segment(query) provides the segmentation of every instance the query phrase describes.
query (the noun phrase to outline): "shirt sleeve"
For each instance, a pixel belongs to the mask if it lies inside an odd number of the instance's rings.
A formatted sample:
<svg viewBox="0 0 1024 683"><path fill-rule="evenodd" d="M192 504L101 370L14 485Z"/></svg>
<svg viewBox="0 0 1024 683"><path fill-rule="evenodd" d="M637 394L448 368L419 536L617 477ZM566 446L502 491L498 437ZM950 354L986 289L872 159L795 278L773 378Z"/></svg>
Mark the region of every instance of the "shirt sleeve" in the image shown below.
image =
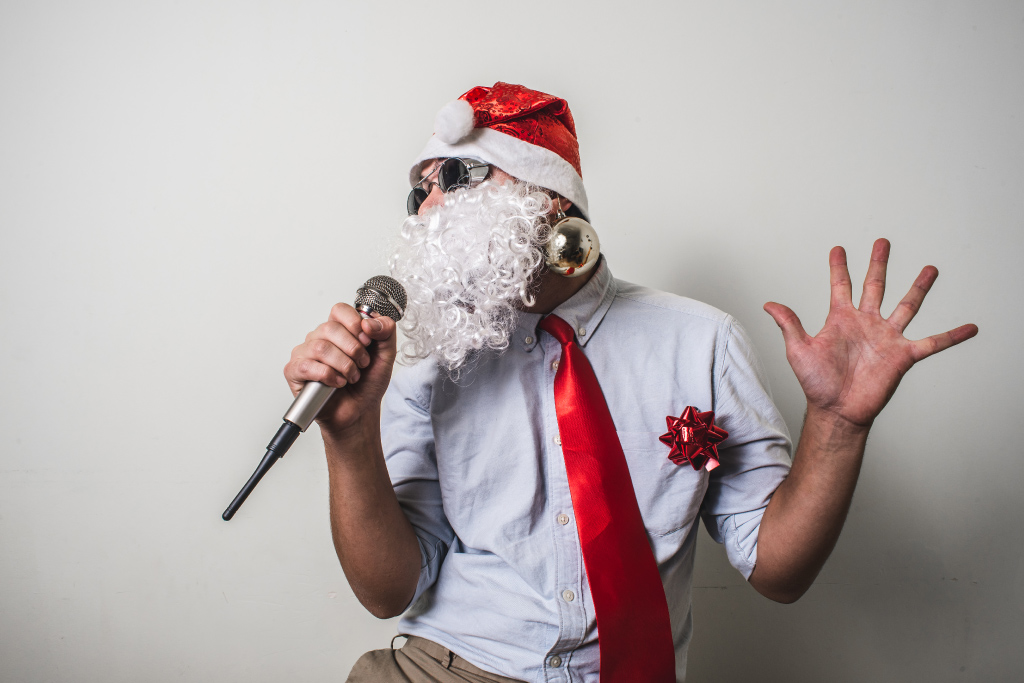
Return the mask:
<svg viewBox="0 0 1024 683"><path fill-rule="evenodd" d="M728 438L720 445L720 466L711 472L702 508L703 520L710 535L718 542L724 544L730 563L748 579L756 563L759 526L766 507L774 492L790 472L792 446L788 430L771 397L766 376L746 333L734 319L730 317L724 322L716 353L714 380L715 384L715 423L729 432Z"/></svg>
<svg viewBox="0 0 1024 683"><path fill-rule="evenodd" d="M413 527L421 550L421 570L415 593L409 604L414 604L437 579L441 565L455 536L443 509L430 415L431 379L431 363L425 361L394 376L382 404L381 429L385 459L391 481L401 508Z"/></svg>

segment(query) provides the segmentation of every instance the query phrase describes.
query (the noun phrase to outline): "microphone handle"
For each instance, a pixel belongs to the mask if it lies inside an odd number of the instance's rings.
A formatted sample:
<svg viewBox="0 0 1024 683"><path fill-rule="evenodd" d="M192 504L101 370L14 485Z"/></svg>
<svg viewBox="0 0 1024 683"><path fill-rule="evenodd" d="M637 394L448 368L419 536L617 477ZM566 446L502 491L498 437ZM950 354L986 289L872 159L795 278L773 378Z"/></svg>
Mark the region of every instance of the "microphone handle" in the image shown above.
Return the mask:
<svg viewBox="0 0 1024 683"><path fill-rule="evenodd" d="M299 434L306 430L335 391L335 388L313 381L308 381L296 397L283 418L284 422L268 445L266 454L257 467L253 474L221 516L223 520L229 521L270 468L286 453ZM370 318L371 310L369 306L361 306L357 309L363 319Z"/></svg>

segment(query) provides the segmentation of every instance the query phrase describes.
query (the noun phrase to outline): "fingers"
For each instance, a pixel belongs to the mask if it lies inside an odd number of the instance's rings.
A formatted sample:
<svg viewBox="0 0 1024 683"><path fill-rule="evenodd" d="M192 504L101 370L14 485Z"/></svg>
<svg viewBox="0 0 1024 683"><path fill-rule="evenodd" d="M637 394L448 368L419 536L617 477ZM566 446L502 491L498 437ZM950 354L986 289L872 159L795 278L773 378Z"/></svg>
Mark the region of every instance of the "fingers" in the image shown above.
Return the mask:
<svg viewBox="0 0 1024 683"><path fill-rule="evenodd" d="M867 273L865 278L859 310L863 312L879 312L885 291L887 264L890 251L890 242L885 239L877 239L874 244Z"/></svg>
<svg viewBox="0 0 1024 683"><path fill-rule="evenodd" d="M787 347L793 344L800 343L804 343L809 337L805 331L798 317L791 309L784 305L773 302L769 302L764 305L764 309L774 320L781 330Z"/></svg>
<svg viewBox="0 0 1024 683"><path fill-rule="evenodd" d="M345 386L349 383L347 378L336 370L327 365L308 358L293 358L284 368L285 377L293 394L297 395L308 381L316 381L331 387L340 388Z"/></svg>
<svg viewBox="0 0 1024 683"><path fill-rule="evenodd" d="M908 292L903 298L889 317L888 322L898 331L903 332L917 313L926 295L938 276L938 270L933 266L926 266L918 276Z"/></svg>
<svg viewBox="0 0 1024 683"><path fill-rule="evenodd" d="M300 388L304 382L315 381L338 388L358 381L361 375L360 368L369 364L369 357L362 345L343 328L341 333L330 328L338 323L326 323L313 332L315 336L297 347L293 350L291 359L285 367L285 375L289 383Z"/></svg>
<svg viewBox="0 0 1024 683"><path fill-rule="evenodd" d="M330 321L334 321L339 323L346 327L364 346L369 345L371 340L368 336L362 335L362 326L361 328L362 316L354 307L346 303L338 303L333 306L329 318Z"/></svg>
<svg viewBox="0 0 1024 683"><path fill-rule="evenodd" d="M325 354L323 358L334 358L336 350L356 363L360 369L367 367L371 361L370 355L366 347L360 339L361 328L357 326L355 334L346 327L334 321L329 321L319 326L314 339L308 343L313 344L319 341L328 343L324 348Z"/></svg>
<svg viewBox="0 0 1024 683"><path fill-rule="evenodd" d="M359 381L361 374L360 369L368 367L372 360L365 346L372 342L371 337L364 332L362 326L363 321L359 313L348 304L338 304L332 309L329 320L307 335L306 341L293 350L291 359L285 368L285 376L295 393L306 381L316 381L334 387L340 387Z"/></svg>
<svg viewBox="0 0 1024 683"><path fill-rule="evenodd" d="M912 342L912 348L915 362L919 361L941 351L974 337L979 331L977 326L973 324L966 324L944 333L938 334Z"/></svg>
<svg viewBox="0 0 1024 683"><path fill-rule="evenodd" d="M847 257L844 247L836 246L830 252L829 258L831 293L831 308L847 305L852 305L852 286L847 264Z"/></svg>

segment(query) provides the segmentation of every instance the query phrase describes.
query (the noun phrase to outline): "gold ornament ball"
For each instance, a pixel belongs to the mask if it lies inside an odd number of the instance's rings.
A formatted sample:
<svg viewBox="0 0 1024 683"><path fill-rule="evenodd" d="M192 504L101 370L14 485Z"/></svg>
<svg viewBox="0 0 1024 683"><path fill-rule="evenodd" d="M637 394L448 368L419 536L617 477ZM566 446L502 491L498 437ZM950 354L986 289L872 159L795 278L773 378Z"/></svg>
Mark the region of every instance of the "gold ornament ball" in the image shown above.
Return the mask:
<svg viewBox="0 0 1024 683"><path fill-rule="evenodd" d="M597 262L600 252L600 244L596 232L588 222L576 217L569 217L561 220L552 229L553 233L547 245L547 266L556 273L568 277L577 277L591 270Z"/></svg>

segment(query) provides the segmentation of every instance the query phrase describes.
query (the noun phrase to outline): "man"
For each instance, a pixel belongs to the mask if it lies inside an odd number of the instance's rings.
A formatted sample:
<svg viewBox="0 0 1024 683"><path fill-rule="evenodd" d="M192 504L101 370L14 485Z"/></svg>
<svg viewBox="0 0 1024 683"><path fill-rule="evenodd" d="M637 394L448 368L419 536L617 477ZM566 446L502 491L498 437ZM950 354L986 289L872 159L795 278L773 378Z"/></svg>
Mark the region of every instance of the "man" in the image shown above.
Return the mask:
<svg viewBox="0 0 1024 683"><path fill-rule="evenodd" d="M913 343L902 336L938 273L927 266L888 320L879 316L889 244L876 242L859 306L854 308L845 254L838 246L830 255L832 302L826 325L816 337L807 336L793 311L775 302L764 306L783 331L789 360L807 396L807 416L791 470L789 439L746 335L733 318L701 303L613 279L605 257L580 277L564 278L545 265L545 247L564 211L588 218L574 125L565 101L515 85L474 88L439 113L434 136L412 168L411 214L390 265L409 292L406 355L424 360L389 383L397 353L394 321L384 318L365 320L344 303L295 350L284 372L294 392L311 379L341 388L319 417L329 465L332 530L339 559L356 596L378 618L406 613L398 630L410 636L405 648L368 653L354 666L350 681L682 681L691 631L690 592L698 515L754 588L773 600L792 602L807 590L835 544L851 499L870 426L913 363L978 333L972 324Z"/></svg>

